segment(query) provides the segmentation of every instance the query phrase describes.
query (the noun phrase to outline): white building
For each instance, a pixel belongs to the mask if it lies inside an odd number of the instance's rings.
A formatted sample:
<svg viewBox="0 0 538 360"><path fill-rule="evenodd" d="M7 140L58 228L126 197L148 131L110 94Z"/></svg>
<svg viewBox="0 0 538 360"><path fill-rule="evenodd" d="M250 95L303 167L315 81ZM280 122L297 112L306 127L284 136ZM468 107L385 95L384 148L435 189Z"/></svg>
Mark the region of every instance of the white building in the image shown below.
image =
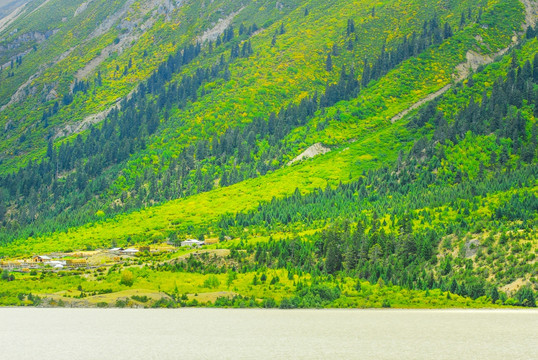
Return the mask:
<svg viewBox="0 0 538 360"><path fill-rule="evenodd" d="M66 265L66 261L52 260L54 261L49 261L47 264L54 267L62 267Z"/></svg>
<svg viewBox="0 0 538 360"><path fill-rule="evenodd" d="M199 247L205 244L203 243L205 242L194 239L188 239L180 243L183 248L184 246Z"/></svg>
<svg viewBox="0 0 538 360"><path fill-rule="evenodd" d="M120 253L123 255L134 255L140 251L137 249L131 248L127 248L129 249L122 250Z"/></svg>

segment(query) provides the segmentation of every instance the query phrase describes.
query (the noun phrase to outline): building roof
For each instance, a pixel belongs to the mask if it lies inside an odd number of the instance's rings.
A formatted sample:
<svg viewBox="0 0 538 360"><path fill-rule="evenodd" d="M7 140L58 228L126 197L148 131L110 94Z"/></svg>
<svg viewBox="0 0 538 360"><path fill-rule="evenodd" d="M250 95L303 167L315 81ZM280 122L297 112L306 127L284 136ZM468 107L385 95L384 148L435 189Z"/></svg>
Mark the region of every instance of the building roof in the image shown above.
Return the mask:
<svg viewBox="0 0 538 360"><path fill-rule="evenodd" d="M203 245L204 243L205 242L194 239L187 239L189 240L182 241L181 244L184 245L194 244L197 245Z"/></svg>
<svg viewBox="0 0 538 360"><path fill-rule="evenodd" d="M65 265L66 263L66 261L50 261L50 263L49 261L50 265Z"/></svg>

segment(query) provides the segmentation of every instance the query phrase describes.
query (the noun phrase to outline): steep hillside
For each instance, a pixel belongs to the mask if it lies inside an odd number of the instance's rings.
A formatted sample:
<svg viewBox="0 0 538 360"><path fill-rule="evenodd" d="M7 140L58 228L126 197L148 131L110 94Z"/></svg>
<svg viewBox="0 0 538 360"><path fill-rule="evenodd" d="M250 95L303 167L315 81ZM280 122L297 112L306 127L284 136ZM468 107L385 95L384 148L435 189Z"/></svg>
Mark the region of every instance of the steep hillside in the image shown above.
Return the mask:
<svg viewBox="0 0 538 360"><path fill-rule="evenodd" d="M306 17L304 9L296 10L286 26L275 24L270 31L255 31L256 35L247 43L256 50L260 41L262 48L247 56L231 57L231 51L238 39L227 41L207 54L197 47L170 59L126 105L133 110L110 115L110 126L94 132L83 144L84 135L68 146L62 140L49 141L47 174L31 175L26 172L41 172L36 165L25 167L12 181L21 187L10 191L28 196L33 188L44 200L42 209L34 209L34 200L13 208L13 215L30 211L30 216L19 216L18 223L54 216L72 217L73 212L84 219L100 210L109 214L205 191L221 183L225 185L281 168L311 139L337 145L358 135L365 136L364 126L380 130L388 116L376 111L385 109L392 114L398 107L383 102L394 98L398 104L412 99L401 98L402 90L397 78L385 77L387 83L372 84L355 100L361 111L347 111L353 115L349 122L335 131L330 127L320 132L325 135L320 139L317 131L326 127L335 114L330 108L339 100L355 96L361 84L347 81L347 90L341 93L337 87L329 87L326 95L318 101L316 91L325 92L323 84L329 78L338 79L339 68L360 66L370 47L353 45L363 43L362 35L371 41L387 41L382 30L394 18L416 18L415 14L407 15L411 5L423 11L429 8L412 2L405 7L386 6L386 10L363 6L366 19L359 19L376 26L371 32L380 36L370 36L369 27L365 25L363 30L350 32L344 20L338 31L324 23L310 22L308 17L332 23L342 12L351 12L342 1L326 16L312 16L317 7L327 4L311 4ZM369 60L375 65L374 80L415 53L425 59L434 51L428 48L453 33L449 22L445 28L430 8L425 25L414 19L417 29L400 35L400 29L390 36L409 38L408 50L403 48L403 38L392 41L395 53L398 46L403 52L399 58L379 47L379 55ZM470 37L463 32L428 71L420 71L423 65L410 59L409 66L402 67L396 77L404 73L409 87L418 89L414 99L436 87L450 82L454 67L464 59L465 51L459 44ZM336 48L331 50L335 64L330 72L326 70L326 52L304 59L293 60L294 66L285 66L284 58L301 56L306 52L297 45L306 43L299 34L310 23L322 30L331 32ZM467 30L461 20L463 31L484 32L482 38L492 38L490 47L506 46L522 18L516 15L520 3L514 3L515 8L502 9L514 19L514 23L486 32L470 19ZM55 105L41 116L47 124L55 117L63 121L72 118ZM309 48L318 49L324 46L318 41L332 38L328 32L327 36L311 36ZM289 37L291 43L281 50L278 40L272 45L277 31L282 39ZM20 180L23 176L27 178L42 178L36 185ZM39 191L42 182L48 182L55 178L54 184ZM272 121L267 119L271 111L280 112ZM392 89L393 93L380 93L378 89ZM63 194L51 196L54 187ZM200 72L213 66L211 74ZM292 83L308 87L303 91ZM58 155L53 159L54 142ZM307 78L316 80L309 87ZM120 91L117 85L107 90ZM249 36L247 31L240 38L245 39ZM172 81L172 86L167 88L166 81ZM314 114L319 106L321 116ZM118 138L108 136L116 131ZM287 104L301 105L297 109ZM286 107L288 114L278 109ZM298 133L309 131L300 138ZM23 136L25 144L32 143ZM366 77L362 84L369 85ZM214 156L224 152L224 157ZM396 59L387 61L390 55ZM282 58L273 56L278 52ZM233 145L226 149L226 143Z"/></svg>
<svg viewBox="0 0 538 360"><path fill-rule="evenodd" d="M170 306L200 303L192 294L208 293L206 301L221 306L397 306L404 307L533 305L536 287L536 179L538 68L535 1L498 0L490 1L309 1L115 2L51 0L20 6L0 28L0 90L1 154L0 255L11 261L37 254L62 253L59 257L95 250L117 247L177 244L188 238L205 238L216 244L203 251L188 250L95 260L100 268L81 279L79 270L57 272L70 280L64 281L43 267L41 276L46 303L98 304L99 300L75 303L60 291L78 288L78 298L112 292L104 303L136 306L138 299L124 299L122 291L133 287L167 295L148 304ZM38 302L28 298L26 286L37 273L17 274L5 294L3 303Z"/></svg>

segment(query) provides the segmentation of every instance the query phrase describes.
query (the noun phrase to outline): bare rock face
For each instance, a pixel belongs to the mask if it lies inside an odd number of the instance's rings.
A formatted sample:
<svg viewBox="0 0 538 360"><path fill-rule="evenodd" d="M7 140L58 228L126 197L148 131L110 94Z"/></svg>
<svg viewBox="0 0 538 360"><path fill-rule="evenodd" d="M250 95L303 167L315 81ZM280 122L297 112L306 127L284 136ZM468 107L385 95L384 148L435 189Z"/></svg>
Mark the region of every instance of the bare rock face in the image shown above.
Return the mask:
<svg viewBox="0 0 538 360"><path fill-rule="evenodd" d="M85 11L87 9L88 5L91 1L92 0L85 2L84 2L77 8L74 14L74 18L75 17L79 15Z"/></svg>
<svg viewBox="0 0 538 360"><path fill-rule="evenodd" d="M478 239L473 239L466 242L465 247L465 257L468 258L475 256L478 251L479 246L480 248L480 243Z"/></svg>
<svg viewBox="0 0 538 360"><path fill-rule="evenodd" d="M324 154L330 151L330 149L325 147L320 143L316 143L308 148L295 158L289 162L288 161L288 166L305 159L313 158L314 157L321 154Z"/></svg>
<svg viewBox="0 0 538 360"><path fill-rule="evenodd" d="M238 12L233 12L226 17L219 20L212 28L205 31L202 35L198 37L198 41L202 42L209 41L215 41L219 35L221 35L224 31L231 23L234 18L244 9L242 8L237 11Z"/></svg>

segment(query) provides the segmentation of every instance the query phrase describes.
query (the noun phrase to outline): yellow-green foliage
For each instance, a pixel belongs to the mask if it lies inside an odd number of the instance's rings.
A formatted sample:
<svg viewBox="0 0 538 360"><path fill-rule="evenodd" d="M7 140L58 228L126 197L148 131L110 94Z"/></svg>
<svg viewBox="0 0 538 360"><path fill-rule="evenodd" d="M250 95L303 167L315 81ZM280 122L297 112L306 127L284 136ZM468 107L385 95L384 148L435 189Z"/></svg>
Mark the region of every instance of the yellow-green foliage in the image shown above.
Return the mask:
<svg viewBox="0 0 538 360"><path fill-rule="evenodd" d="M73 231L20 240L11 246L12 250L2 249L3 253L29 253L72 248L97 247L135 235L141 240L149 238L152 230L170 230L210 222L222 214L251 209L261 202L291 194L297 188L304 192L330 184L356 179L363 170L392 162L408 138L407 131L399 124L391 124L389 119L410 104L450 82L455 66L465 58L466 51L476 45L476 27L471 27L458 34L439 47L432 49L415 59L411 59L363 91L358 99L340 103L312 120L310 126L290 135L290 139L306 139L298 144L301 148L316 141L337 145L352 138L355 142L340 147L322 157L306 163L283 168L262 178L248 180L240 184L172 202L143 211L88 225ZM182 112L182 120L193 119L187 122L193 131L205 133L214 127L212 119L236 119L238 114L255 115L259 112L252 107L276 110L282 99L295 95L277 92L279 87L287 86L288 91L297 91L297 87L286 85L286 68L276 66L282 59L276 59L271 48L270 54L260 53L254 59L242 60L232 66L232 74L241 71L242 76L235 77L244 84L232 82L210 94ZM147 151L134 158L113 187L121 191L129 184L124 182L130 174L135 174L155 161L160 162L161 148L177 148L189 143L188 135L192 133L181 127L182 133L173 135L167 130L163 133L163 140L156 139ZM301 44L337 36L336 30L327 25L321 26L327 37L295 38L293 34L306 26L302 10L297 9L286 24L287 32L281 37L293 43L279 50L285 56L305 52L295 49ZM268 94L263 94L264 103L240 97L254 92L246 90L245 83L263 88L264 79L278 72L282 74L270 80L272 92L281 94L272 102ZM323 55L299 61L305 67L294 76L308 76L313 71L323 71ZM318 135L312 130L320 119L333 117L338 110L342 121L332 121L330 126ZM503 27L490 29L497 35L497 46L502 46L512 41ZM253 39L253 46L269 41L272 33L278 26L276 24ZM350 4L338 2L336 14L349 8ZM357 119L356 111L366 109L366 114ZM389 20L380 17L383 11L378 9L376 13L382 23ZM258 71L251 72L251 66L260 63ZM300 84L308 84L308 80L301 78ZM219 126L229 126L230 122L221 122ZM387 18L394 18L393 8ZM316 79L324 78L328 74L320 74ZM254 84L249 78L261 79ZM514 24L521 16L514 16ZM511 5L520 10L520 4ZM406 91L407 86L415 91Z"/></svg>
<svg viewBox="0 0 538 360"><path fill-rule="evenodd" d="M324 89L326 84L335 82L343 65L354 65L356 75L361 73L364 57L372 61L384 45L390 49L402 37L421 29L423 21L437 15L457 29L460 13L474 2L462 1L448 5L423 0L296 1L281 11L270 1L251 2L245 5L237 1L191 2L169 14L151 18L149 30L141 35L122 52L111 54L87 76L93 82L98 70L102 77L103 85L93 84L87 94L77 94L72 104L63 107L51 120L54 130L109 107L128 94L171 54L195 39L218 20L215 11L222 7L224 15L239 11L232 24L257 22L264 27L251 38L254 55L230 63L231 80L226 82L221 79L203 85L205 95L181 109L172 108L167 122L162 119L159 131L147 140L147 147L110 171L116 181L103 194L110 199L128 193L146 169L161 170L187 146L269 114ZM0 248L0 256L20 257L32 254L129 244L133 241L139 244L164 242L171 232L186 234L208 228L223 215L256 209L259 204L291 195L298 189L302 193L358 179L367 170L394 164L400 151L410 147L417 133L429 134L429 127L414 133L405 126L405 119L392 124L391 118L432 93L452 84L459 76L457 66L465 61L469 50L493 53L511 45L513 33L522 29L523 5L517 0L491 0L483 7L484 26L470 24L440 45L404 62L362 90L358 97L318 111L305 126L294 129L283 142L290 149L283 159L270 159L278 170L237 184L106 219L106 211L92 209L98 221L65 231L22 238ZM17 273L15 281L2 283L5 294L0 300L1 304L19 304L30 301L16 295L32 292L59 298L106 290L107 304L128 294L159 296L187 294L190 301L200 295L200 302L214 301L220 293L280 301L294 296L299 283L312 283L310 274L289 276L285 269L269 269L264 274L270 279L278 276L281 280L277 284L258 283L261 272L207 274L155 270L143 255L134 261L137 265L110 269L107 274L87 271L66 274L44 273L39 276ZM47 46L28 55L14 77L1 76L0 98L5 101L34 72L45 55L60 56L69 47L65 57L40 72L31 84L36 93L51 85L61 94L66 94L77 72L122 36L122 31L116 27L90 39L91 22L104 20L96 1L93 15L78 22L70 19ZM430 292L406 290L380 281L376 284L364 283L356 290L356 279L345 278L320 280L327 286L338 283L343 295L329 306L340 307L477 307L494 306L484 297L474 301L435 290ZM16 136L1 137L0 150L6 155L0 173L7 173L44 154L46 130L35 126L28 142L16 143L19 136L33 126L53 101L44 103L36 96L7 107L0 117L0 126L18 118ZM495 135L477 136L470 133L461 142L443 144L446 158L441 161L436 173L442 181L453 182L454 167L464 169L472 180L479 176L480 164L490 166L486 152L500 149ZM494 214L494 206L510 198L512 190L488 195L464 216L452 206L440 206L435 217L426 219L432 209L418 209L413 226L422 230L468 219L488 221ZM478 100L500 73L504 74L511 60L505 59L474 76L477 87L458 86L458 93L449 91L438 107L449 119L473 96ZM222 245L228 247L244 242L251 244L289 235L310 236L327 225L321 222L307 228L293 224L279 234L266 229L240 229L242 238ZM204 46L202 55L175 75L174 80L217 62L222 55L228 56L231 44L224 44L210 54ZM285 164L310 145L319 142L331 147L330 153L290 166ZM148 21L150 16L143 2L134 2L122 19ZM538 49L538 41L526 42L517 53L520 63L530 58ZM346 50L345 22L350 18L355 19L354 49ZM325 58L335 43L340 50L331 73L325 69ZM380 215L388 232L393 224L389 209L384 209ZM192 251L181 249L165 261L179 260ZM534 121L531 107L523 106L524 116ZM283 25L286 31L271 44L274 35ZM125 2L116 0L113 8L119 11ZM126 72L121 71L130 60L134 66ZM59 141L71 141L75 135Z"/></svg>
<svg viewBox="0 0 538 360"><path fill-rule="evenodd" d="M60 300L67 303L80 299L85 300L87 305L95 305L103 300L113 307L117 300L133 294L140 296L146 295L151 299L155 299L155 295L164 296L169 293L178 296L185 293L188 299L201 299L200 305L211 305L218 296L232 296L236 294L261 300L271 298L280 303L282 299L292 297L296 291L299 282L305 285L311 283L310 275L296 276L289 280L287 270L270 270L266 272L267 282L254 284L252 279L261 277L261 273L239 273L232 277L227 274L205 275L194 273L177 273L152 271L145 267L124 269L121 276L116 271L98 279L90 275L82 276L78 275L64 276L54 273L39 275L18 274L13 282L3 283L3 292L0 298L0 305L35 305L30 301L20 300L17 294L29 294L38 295L42 300L55 299L50 305L57 306ZM474 300L438 290L423 291L409 290L383 283L371 284L365 280L361 282L360 290L356 290L357 280L347 277L339 279L342 296L328 306L343 308L379 308L389 306L395 308L467 308L499 307L485 297ZM135 279L132 285L122 285L119 280L127 272L131 272ZM274 285L269 284L275 276L280 280ZM326 285L333 286L333 282L327 281ZM106 295L92 295L96 293L105 293ZM144 305L150 306L153 301Z"/></svg>
<svg viewBox="0 0 538 360"><path fill-rule="evenodd" d="M30 254L61 250L108 246L112 240L126 241L127 237L135 235L144 242L150 239L154 230L164 230L185 229L191 225L206 224L224 214L253 209L261 202L270 201L273 197L280 198L291 194L298 188L305 192L318 188L324 188L328 184L334 186L341 180L348 181L358 177L364 170L395 161L398 150L396 138L405 134L405 130L397 126L380 133L377 137L368 138L309 161L280 169L263 177L247 180L238 184L170 202L126 215L121 215L115 218L73 229L66 233L57 233L34 238L22 239L0 249L0 254ZM393 149L383 146L387 143L396 144Z"/></svg>

